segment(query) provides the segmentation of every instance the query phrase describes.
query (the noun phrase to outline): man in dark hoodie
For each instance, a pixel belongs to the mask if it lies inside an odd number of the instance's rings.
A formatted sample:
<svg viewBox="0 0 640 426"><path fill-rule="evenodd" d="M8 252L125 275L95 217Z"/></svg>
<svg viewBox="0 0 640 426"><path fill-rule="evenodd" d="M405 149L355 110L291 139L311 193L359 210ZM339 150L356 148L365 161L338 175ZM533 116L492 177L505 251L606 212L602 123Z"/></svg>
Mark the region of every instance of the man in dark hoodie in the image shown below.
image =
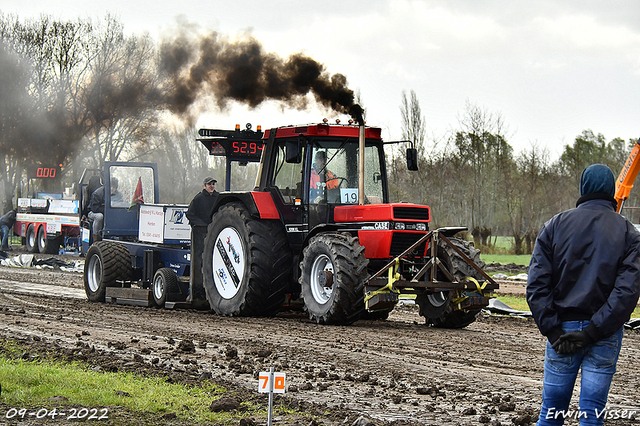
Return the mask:
<svg viewBox="0 0 640 426"><path fill-rule="evenodd" d="M581 390L578 410L573 409L573 417L579 417L581 425L602 425L606 414L604 410L620 350L623 333L623 324L628 321L640 295L640 234L630 222L616 212L614 175L607 166L596 164L586 168L582 173L580 187L581 196L578 200L576 208L560 213L547 222L539 233L530 263L527 288L527 300L539 330L548 340L546 347L541 411L537 425L562 425L571 411L569 405L578 372L581 368Z"/></svg>
<svg viewBox="0 0 640 426"><path fill-rule="evenodd" d="M0 229L2 232L2 243L1 250L7 251L8 250L12 250L8 244L8 240L10 235L10 228L12 228L16 220L16 211L12 209L3 215L0 219Z"/></svg>

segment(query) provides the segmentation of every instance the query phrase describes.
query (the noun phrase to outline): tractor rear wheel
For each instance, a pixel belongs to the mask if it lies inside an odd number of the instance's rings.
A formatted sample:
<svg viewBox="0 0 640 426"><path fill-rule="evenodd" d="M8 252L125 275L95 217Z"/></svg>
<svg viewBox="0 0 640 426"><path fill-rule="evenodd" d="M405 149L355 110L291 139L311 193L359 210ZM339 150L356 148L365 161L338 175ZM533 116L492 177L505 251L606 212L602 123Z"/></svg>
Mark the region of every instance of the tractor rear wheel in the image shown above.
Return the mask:
<svg viewBox="0 0 640 426"><path fill-rule="evenodd" d="M442 328L463 328L474 322L477 314L480 310L476 309L468 310L453 310L453 299L464 295L468 292L443 291L443 292L419 294L416 298L416 303L420 307L419 314L425 317L426 325ZM453 276L462 279L469 277L477 279L484 279L480 273L464 261L462 257L447 244L442 242L438 248L439 258ZM452 243L478 266L483 267L484 263L480 258L480 250L476 249L471 242L455 238L448 238ZM446 277L441 276L437 279L447 281Z"/></svg>
<svg viewBox="0 0 640 426"><path fill-rule="evenodd" d="M343 325L350 324L359 319L364 309L364 284L367 274L368 261L364 255L364 247L360 245L358 239L349 234L337 233L320 234L311 238L308 245L304 248L301 264L301 275L299 279L301 286L301 293L310 319L322 324L332 324Z"/></svg>
<svg viewBox="0 0 640 426"><path fill-rule="evenodd" d="M105 302L105 292L107 287L117 287L121 285L117 282L130 280L132 273L131 258L128 250L126 246L120 243L111 241L99 241L92 245L87 252L85 261L84 272L84 288L90 302Z"/></svg>
<svg viewBox="0 0 640 426"><path fill-rule="evenodd" d="M203 254L203 284L211 309L220 315L237 316L271 316L278 312L283 304L291 283L292 257L285 231L281 223L275 220L264 220L253 218L242 203L229 203L218 210L214 215L208 229Z"/></svg>

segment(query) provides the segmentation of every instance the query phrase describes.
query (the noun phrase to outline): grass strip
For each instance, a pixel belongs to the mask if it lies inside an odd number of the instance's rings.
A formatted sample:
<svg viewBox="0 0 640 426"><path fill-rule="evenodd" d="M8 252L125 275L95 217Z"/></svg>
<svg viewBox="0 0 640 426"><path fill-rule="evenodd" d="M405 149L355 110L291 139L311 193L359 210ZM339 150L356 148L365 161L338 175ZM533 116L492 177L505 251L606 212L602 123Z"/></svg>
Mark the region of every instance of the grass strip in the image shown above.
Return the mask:
<svg viewBox="0 0 640 426"><path fill-rule="evenodd" d="M211 412L209 408L211 402L225 395L226 390L206 380L201 382L198 386L189 386L178 383L169 383L160 377L141 377L131 373L95 372L78 363L67 363L50 359L41 359L34 361L27 361L14 357L20 348L11 342L2 342L0 354L0 383L2 387L2 402L9 407L48 407L59 406L61 402L51 402L50 397L65 397L64 405L69 406L125 408L130 411L159 414L175 413L177 417L195 423L211 422L229 424L248 416L266 417L265 407L252 402L242 402L238 412Z"/></svg>

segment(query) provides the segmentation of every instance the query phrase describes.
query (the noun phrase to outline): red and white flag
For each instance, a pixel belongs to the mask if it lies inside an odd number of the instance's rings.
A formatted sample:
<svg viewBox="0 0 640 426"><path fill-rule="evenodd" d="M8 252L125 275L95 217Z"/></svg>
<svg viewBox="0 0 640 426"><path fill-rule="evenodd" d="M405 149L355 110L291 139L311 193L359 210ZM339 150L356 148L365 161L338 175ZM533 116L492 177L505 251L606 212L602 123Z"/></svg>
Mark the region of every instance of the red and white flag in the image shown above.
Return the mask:
<svg viewBox="0 0 640 426"><path fill-rule="evenodd" d="M141 178L140 176L132 199L131 204L129 209L132 209L140 204L144 204L144 199L142 185Z"/></svg>

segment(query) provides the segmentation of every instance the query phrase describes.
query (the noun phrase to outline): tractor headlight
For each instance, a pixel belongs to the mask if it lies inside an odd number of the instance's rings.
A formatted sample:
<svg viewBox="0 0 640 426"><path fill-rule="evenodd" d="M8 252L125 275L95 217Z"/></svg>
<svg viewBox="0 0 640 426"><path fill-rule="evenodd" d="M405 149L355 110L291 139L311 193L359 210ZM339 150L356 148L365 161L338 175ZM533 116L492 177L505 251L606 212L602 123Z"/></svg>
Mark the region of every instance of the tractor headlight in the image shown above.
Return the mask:
<svg viewBox="0 0 640 426"><path fill-rule="evenodd" d="M395 225L395 230L405 230L405 224L401 222L396 222Z"/></svg>
<svg viewBox="0 0 640 426"><path fill-rule="evenodd" d="M424 223L417 223L416 226L416 230L419 231L426 231L426 224Z"/></svg>

